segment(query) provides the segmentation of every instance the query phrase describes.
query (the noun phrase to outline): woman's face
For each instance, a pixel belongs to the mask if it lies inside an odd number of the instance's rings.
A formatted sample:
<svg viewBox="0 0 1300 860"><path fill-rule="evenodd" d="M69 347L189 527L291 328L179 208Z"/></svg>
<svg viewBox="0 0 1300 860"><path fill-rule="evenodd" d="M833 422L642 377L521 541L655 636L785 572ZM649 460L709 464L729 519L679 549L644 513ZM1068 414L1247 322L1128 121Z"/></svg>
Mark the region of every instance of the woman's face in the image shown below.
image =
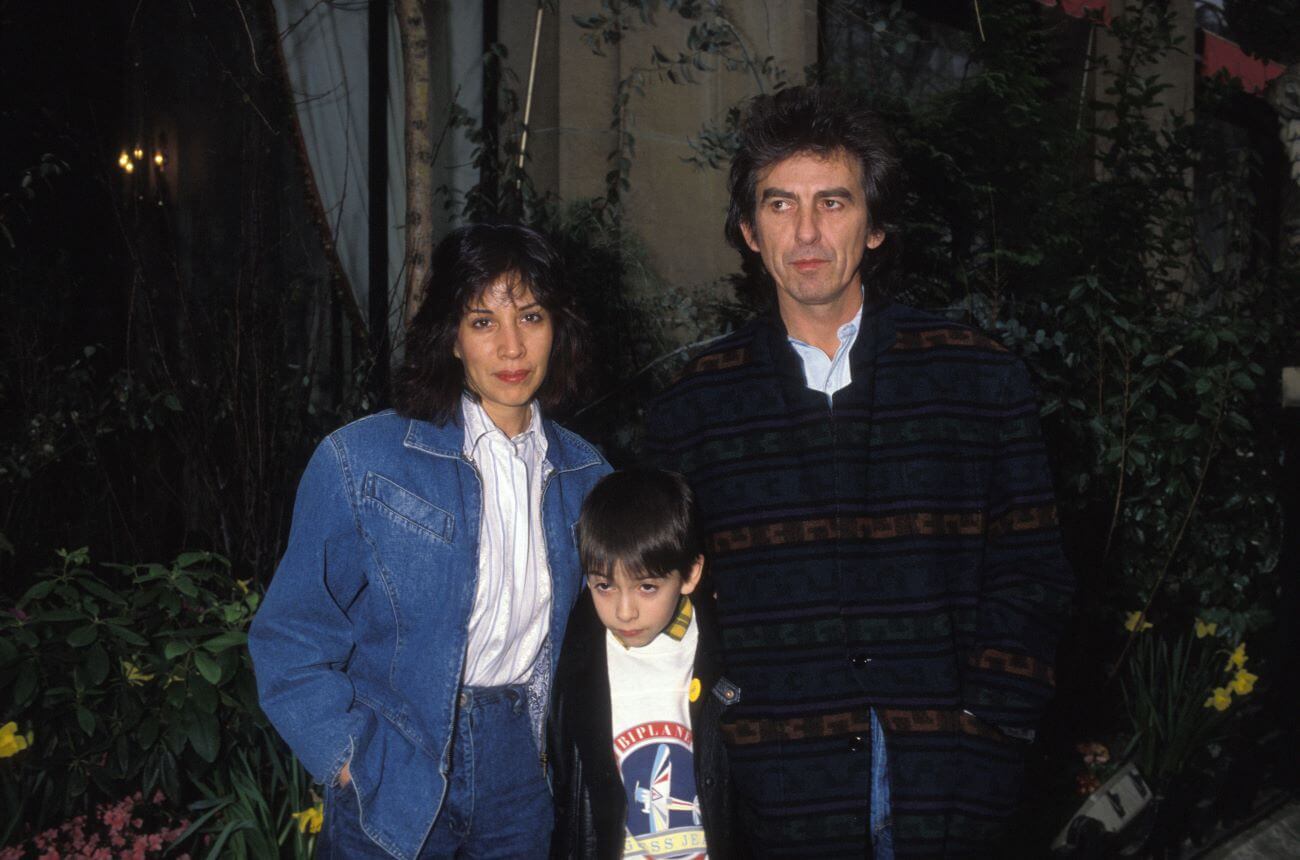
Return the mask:
<svg viewBox="0 0 1300 860"><path fill-rule="evenodd" d="M471 301L461 319L453 352L463 362L467 387L478 395L484 410L496 425L511 437L526 429L529 418L528 406L546 376L553 336L551 316L533 296L531 289L512 276L505 276L487 287Z"/></svg>

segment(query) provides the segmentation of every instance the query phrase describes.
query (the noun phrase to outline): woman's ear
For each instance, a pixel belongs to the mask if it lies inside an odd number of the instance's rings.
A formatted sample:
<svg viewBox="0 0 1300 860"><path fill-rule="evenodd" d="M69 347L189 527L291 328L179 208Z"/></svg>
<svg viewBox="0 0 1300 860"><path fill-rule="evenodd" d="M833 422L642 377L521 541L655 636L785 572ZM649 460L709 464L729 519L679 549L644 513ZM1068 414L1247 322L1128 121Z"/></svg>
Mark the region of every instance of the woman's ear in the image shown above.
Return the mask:
<svg viewBox="0 0 1300 860"><path fill-rule="evenodd" d="M704 556L700 555L695 558L689 571L689 575L685 577L681 590L681 594L688 595L692 593L698 585L701 579L704 562Z"/></svg>

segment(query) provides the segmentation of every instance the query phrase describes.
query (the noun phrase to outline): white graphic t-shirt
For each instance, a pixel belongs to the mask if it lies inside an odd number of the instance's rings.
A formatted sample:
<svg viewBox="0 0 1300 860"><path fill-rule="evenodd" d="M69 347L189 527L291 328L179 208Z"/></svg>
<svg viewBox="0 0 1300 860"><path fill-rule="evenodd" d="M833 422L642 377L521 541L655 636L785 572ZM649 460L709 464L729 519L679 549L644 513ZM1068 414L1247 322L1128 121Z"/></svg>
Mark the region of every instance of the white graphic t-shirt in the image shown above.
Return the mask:
<svg viewBox="0 0 1300 860"><path fill-rule="evenodd" d="M627 805L624 858L645 858L655 860L706 860L707 852L695 779L693 739L688 709L699 626L690 622L679 640L670 635L672 627L641 648L625 648L611 632L605 633L609 672L614 750L625 788Z"/></svg>

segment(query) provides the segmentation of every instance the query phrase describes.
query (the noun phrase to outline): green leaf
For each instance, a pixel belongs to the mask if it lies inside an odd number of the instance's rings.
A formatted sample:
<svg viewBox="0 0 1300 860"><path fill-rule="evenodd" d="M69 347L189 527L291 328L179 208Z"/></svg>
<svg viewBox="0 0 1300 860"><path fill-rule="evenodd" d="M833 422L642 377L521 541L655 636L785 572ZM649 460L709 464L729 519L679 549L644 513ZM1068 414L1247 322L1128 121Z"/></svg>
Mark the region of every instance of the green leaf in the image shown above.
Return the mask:
<svg viewBox="0 0 1300 860"><path fill-rule="evenodd" d="M98 636L98 625L93 623L74 629L67 637L67 644L75 648L83 647L97 640Z"/></svg>
<svg viewBox="0 0 1300 860"><path fill-rule="evenodd" d="M98 686L103 683L109 673L110 665L108 654L99 643L95 643L88 650L84 666L88 680L94 686Z"/></svg>
<svg viewBox="0 0 1300 860"><path fill-rule="evenodd" d="M175 561L175 567L181 569L187 568L198 563L211 560L213 556L211 552L205 551L193 551L180 554Z"/></svg>
<svg viewBox="0 0 1300 860"><path fill-rule="evenodd" d="M208 654L200 651L194 653L196 666L203 678L213 685L217 685L220 681L222 672L220 666L215 659Z"/></svg>
<svg viewBox="0 0 1300 860"><path fill-rule="evenodd" d="M84 621L86 617L85 614L79 611L68 609L62 609L45 612L35 613L29 623L42 624L46 624L70 621Z"/></svg>
<svg viewBox="0 0 1300 860"><path fill-rule="evenodd" d="M211 684L201 679L191 679L188 686L190 695L196 707L200 710L207 713L216 713L219 701L217 688Z"/></svg>
<svg viewBox="0 0 1300 860"><path fill-rule="evenodd" d="M76 716L78 723L85 734L89 736L94 734L95 727L97 721L95 715L84 706L78 705L76 708Z"/></svg>
<svg viewBox="0 0 1300 860"><path fill-rule="evenodd" d="M190 650L190 643L184 641L174 640L166 643L164 647L163 652L165 659L171 661L186 653Z"/></svg>
<svg viewBox="0 0 1300 860"><path fill-rule="evenodd" d="M163 398L164 405L168 410L176 412L182 411L182 407L180 401L174 393L169 393Z"/></svg>
<svg viewBox="0 0 1300 860"><path fill-rule="evenodd" d="M151 748L157 740L159 735L160 725L158 719L152 715L147 715L141 721L136 732L136 738L137 742L141 748L147 750Z"/></svg>
<svg viewBox="0 0 1300 860"><path fill-rule="evenodd" d="M118 624L110 623L106 625L110 631L118 638L134 646L143 648L149 646L149 641L143 637L131 630Z"/></svg>
<svg viewBox="0 0 1300 860"><path fill-rule="evenodd" d="M58 583L54 580L48 579L37 583L27 590L27 591L17 603L18 608L23 608L31 601L44 599Z"/></svg>
<svg viewBox="0 0 1300 860"><path fill-rule="evenodd" d="M228 631L202 643L202 647L213 653L218 653L232 647L244 647L247 643L247 633L240 631Z"/></svg>
<svg viewBox="0 0 1300 860"><path fill-rule="evenodd" d="M188 736L191 744L197 754L207 762L214 762L219 749L220 739L218 721L214 715L206 713L194 714L189 726Z"/></svg>
<svg viewBox="0 0 1300 860"><path fill-rule="evenodd" d="M198 596L198 588L188 576L181 576L176 578L174 584L177 590L187 597L194 598Z"/></svg>
<svg viewBox="0 0 1300 860"><path fill-rule="evenodd" d="M126 601L119 593L112 590L100 583L94 580L86 578L81 581L81 586L87 591L112 604L119 605L124 604Z"/></svg>
<svg viewBox="0 0 1300 860"><path fill-rule="evenodd" d="M16 708L23 708L32 698L38 683L39 673L35 664L30 662L23 665L19 672L13 688L13 703Z"/></svg>

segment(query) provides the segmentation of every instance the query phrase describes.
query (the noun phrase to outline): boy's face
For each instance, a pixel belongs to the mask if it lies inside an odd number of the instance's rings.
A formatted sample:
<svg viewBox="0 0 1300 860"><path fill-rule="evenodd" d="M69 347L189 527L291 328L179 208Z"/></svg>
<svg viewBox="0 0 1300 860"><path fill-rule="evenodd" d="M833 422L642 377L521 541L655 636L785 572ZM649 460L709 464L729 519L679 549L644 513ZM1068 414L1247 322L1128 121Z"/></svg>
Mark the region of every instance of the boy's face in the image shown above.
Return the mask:
<svg viewBox="0 0 1300 860"><path fill-rule="evenodd" d="M593 575L586 577L597 613L603 625L608 629L628 648L645 646L673 621L681 594L692 594L698 584L704 559L698 556L689 571L675 571L667 577L636 579L628 576L621 565L616 565L612 578Z"/></svg>

